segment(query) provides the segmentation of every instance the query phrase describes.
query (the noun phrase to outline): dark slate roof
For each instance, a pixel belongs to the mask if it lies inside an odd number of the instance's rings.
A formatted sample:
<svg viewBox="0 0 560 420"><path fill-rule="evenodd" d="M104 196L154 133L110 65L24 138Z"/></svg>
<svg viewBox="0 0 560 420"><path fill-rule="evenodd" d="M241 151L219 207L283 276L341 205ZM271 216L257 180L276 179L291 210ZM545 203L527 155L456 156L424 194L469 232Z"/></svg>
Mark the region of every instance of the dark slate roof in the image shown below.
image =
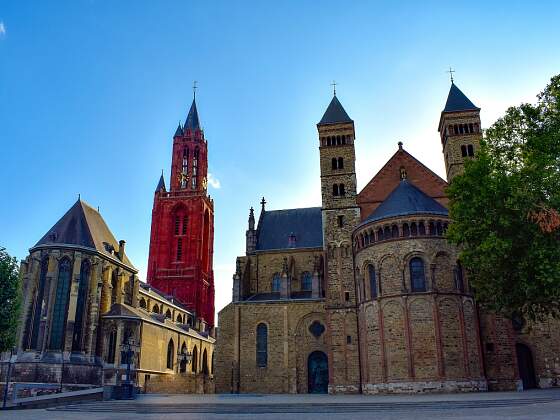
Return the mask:
<svg viewBox="0 0 560 420"><path fill-rule="evenodd" d="M166 190L164 177L162 172L158 184L155 191L157 192L161 190L162 188L164 191Z"/></svg>
<svg viewBox="0 0 560 420"><path fill-rule="evenodd" d="M179 122L178 126L174 135L174 137L181 136L183 135L183 130L181 126L180 122Z"/></svg>
<svg viewBox="0 0 560 420"><path fill-rule="evenodd" d="M320 207L292 209L269 211L264 211L259 221L258 230L258 236L256 250L269 250L295 248L318 248L323 246L322 227L322 216ZM295 244L289 247L289 238L291 234L295 235Z"/></svg>
<svg viewBox="0 0 560 420"><path fill-rule="evenodd" d="M318 125L322 125L339 123L354 122L348 115L341 104L336 96L333 97L322 118Z"/></svg>
<svg viewBox="0 0 560 420"><path fill-rule="evenodd" d="M460 111L479 110L480 108L476 107L456 85L452 82L450 89L445 107L443 112L455 112Z"/></svg>
<svg viewBox="0 0 560 420"><path fill-rule="evenodd" d="M367 223L391 217L412 215L415 214L431 214L447 216L449 211L434 199L426 194L415 186L406 180L402 180L399 184L379 206L374 210L372 214L368 216L363 223Z"/></svg>
<svg viewBox="0 0 560 420"><path fill-rule="evenodd" d="M44 245L54 245L58 244L77 245L93 249L103 254L116 258L119 247L118 243L99 212L80 199L66 212L66 213L38 242L35 246ZM128 266L134 269L134 267L125 254L122 262ZM110 253L112 248L115 253Z"/></svg>
<svg viewBox="0 0 560 420"><path fill-rule="evenodd" d="M190 129L191 131L200 130L200 127L198 114L195 100L194 98L183 128L185 130Z"/></svg>

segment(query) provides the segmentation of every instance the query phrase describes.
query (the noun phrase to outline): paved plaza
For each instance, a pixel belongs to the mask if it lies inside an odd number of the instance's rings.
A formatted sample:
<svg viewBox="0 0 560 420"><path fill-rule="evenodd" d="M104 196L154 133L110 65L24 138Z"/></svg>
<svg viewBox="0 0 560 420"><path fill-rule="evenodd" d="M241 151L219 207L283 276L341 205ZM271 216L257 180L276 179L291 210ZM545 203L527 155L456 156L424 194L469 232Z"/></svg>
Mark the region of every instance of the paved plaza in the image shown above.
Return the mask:
<svg viewBox="0 0 560 420"><path fill-rule="evenodd" d="M47 409L13 410L0 413L0 418L24 420L57 419L178 419L273 419L290 417L296 419L483 419L560 419L560 389L519 392L406 396L402 395L382 396L344 395L334 396L318 395L143 395L134 401L112 401L71 404Z"/></svg>

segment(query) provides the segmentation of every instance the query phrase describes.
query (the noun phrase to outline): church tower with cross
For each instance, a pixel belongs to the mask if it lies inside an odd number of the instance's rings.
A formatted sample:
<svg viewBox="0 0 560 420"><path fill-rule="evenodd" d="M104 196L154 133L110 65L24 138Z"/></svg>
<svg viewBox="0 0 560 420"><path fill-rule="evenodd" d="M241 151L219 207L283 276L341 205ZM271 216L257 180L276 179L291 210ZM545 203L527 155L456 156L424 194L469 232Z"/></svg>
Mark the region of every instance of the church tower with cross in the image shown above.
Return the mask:
<svg viewBox="0 0 560 420"><path fill-rule="evenodd" d="M208 194L207 187L208 153L207 144L198 116L195 96L184 124L179 124L173 137L171 176L167 190L163 172L157 185L154 197L147 276L148 283L195 312L198 321L203 328L212 328L214 324L214 283L212 265L213 256L214 216L213 201Z"/></svg>

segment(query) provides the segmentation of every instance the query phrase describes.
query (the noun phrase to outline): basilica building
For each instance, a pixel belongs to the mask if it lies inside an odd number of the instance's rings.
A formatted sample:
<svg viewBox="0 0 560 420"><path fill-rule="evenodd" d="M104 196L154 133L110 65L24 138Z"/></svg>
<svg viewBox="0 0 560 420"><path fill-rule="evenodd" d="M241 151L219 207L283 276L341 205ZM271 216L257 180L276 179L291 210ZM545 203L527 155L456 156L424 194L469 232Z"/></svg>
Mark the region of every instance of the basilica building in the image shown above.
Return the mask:
<svg viewBox="0 0 560 420"><path fill-rule="evenodd" d="M355 125L335 94L317 126L322 202L320 207L277 210L269 210L263 197L258 221L251 207L246 234L246 255L238 257L233 282L232 302L219 313L219 334L216 352L216 391L239 393L375 393L454 392L521 389L560 385L560 335L557 324L552 321L531 325L482 311L475 301L468 277L458 258L458 249L445 240L445 231L450 223L446 187L453 177L462 172L465 160L474 158L482 137L479 108L453 82L438 125L447 179L443 179L406 151L402 144L361 191L357 192L355 166Z"/></svg>

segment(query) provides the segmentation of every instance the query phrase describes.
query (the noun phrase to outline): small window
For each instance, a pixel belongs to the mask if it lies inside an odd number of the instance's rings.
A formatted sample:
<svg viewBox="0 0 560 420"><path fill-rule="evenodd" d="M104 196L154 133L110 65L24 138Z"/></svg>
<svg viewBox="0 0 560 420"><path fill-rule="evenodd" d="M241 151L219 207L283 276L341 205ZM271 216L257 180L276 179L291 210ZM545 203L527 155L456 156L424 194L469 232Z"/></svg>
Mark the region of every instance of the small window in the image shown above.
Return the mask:
<svg viewBox="0 0 560 420"><path fill-rule="evenodd" d="M339 187L339 194L340 196L344 196L345 194L345 188L344 184L340 184Z"/></svg>
<svg viewBox="0 0 560 420"><path fill-rule="evenodd" d="M281 277L279 273L275 273L272 280L272 292L280 292L281 286Z"/></svg>
<svg viewBox="0 0 560 420"><path fill-rule="evenodd" d="M469 123L469 133L473 133L474 131L473 123Z"/></svg>
<svg viewBox="0 0 560 420"><path fill-rule="evenodd" d="M474 155L474 150L473 145L468 145L467 148L467 152L468 156L473 157Z"/></svg>
<svg viewBox="0 0 560 420"><path fill-rule="evenodd" d="M377 232L377 240L380 241L384 240L384 236L383 229L379 228Z"/></svg>
<svg viewBox="0 0 560 420"><path fill-rule="evenodd" d="M334 170L338 169L338 166L337 159L333 157L331 161L331 166L333 171Z"/></svg>
<svg viewBox="0 0 560 420"><path fill-rule="evenodd" d="M339 196L339 188L338 184L334 184L333 187L333 196Z"/></svg>
<svg viewBox="0 0 560 420"><path fill-rule="evenodd" d="M411 236L417 236L418 234L418 230L416 222L412 222L410 226L410 232Z"/></svg>
<svg viewBox="0 0 560 420"><path fill-rule="evenodd" d="M403 226L403 236L405 237L409 237L410 235L410 228L408 224L406 223L404 223Z"/></svg>
<svg viewBox="0 0 560 420"><path fill-rule="evenodd" d="M337 221L338 227L343 227L344 223L344 216L342 215L338 215L337 217Z"/></svg>
<svg viewBox="0 0 560 420"><path fill-rule="evenodd" d="M338 159L337 169L343 169L344 167L343 163L343 159L344 158L340 157Z"/></svg>
<svg viewBox="0 0 560 420"><path fill-rule="evenodd" d="M391 234L393 238L398 238L399 236L399 230L397 225L392 225L392 232Z"/></svg>
<svg viewBox="0 0 560 420"><path fill-rule="evenodd" d="M165 316L167 317L165 318L171 319L172 317L171 311L168 309L166 312Z"/></svg>
<svg viewBox="0 0 560 420"><path fill-rule="evenodd" d="M487 343L489 342L485 343L485 348L487 353L491 353L494 352L494 343Z"/></svg>
<svg viewBox="0 0 560 420"><path fill-rule="evenodd" d="M384 234L383 232L384 239L391 239L391 228L388 226L387 225L384 229Z"/></svg>
<svg viewBox="0 0 560 420"><path fill-rule="evenodd" d="M422 259L418 257L410 259L410 275L412 290L414 292L422 292L426 291L426 283L425 276L424 263Z"/></svg>
<svg viewBox="0 0 560 420"><path fill-rule="evenodd" d="M256 336L256 359L258 367L267 367L267 344L268 338L267 325L263 323L259 323L257 327Z"/></svg>
<svg viewBox="0 0 560 420"><path fill-rule="evenodd" d="M309 272L305 272L302 274L301 283L301 290L304 291L308 291L312 290L312 274Z"/></svg>
<svg viewBox="0 0 560 420"><path fill-rule="evenodd" d="M377 297L377 285L376 274L374 266L370 264L369 266L368 264L368 271L370 287L370 295L371 299L373 299Z"/></svg>
<svg viewBox="0 0 560 420"><path fill-rule="evenodd" d="M426 235L426 231L425 227L424 222L419 222L418 228L419 234L419 235L423 236Z"/></svg>
<svg viewBox="0 0 560 420"><path fill-rule="evenodd" d="M141 298L139 303L140 307L140 308L145 309L146 309L147 306L146 301L144 298Z"/></svg>
<svg viewBox="0 0 560 420"><path fill-rule="evenodd" d="M467 149L465 145L461 145L461 153L462 157L466 157L467 155Z"/></svg>
<svg viewBox="0 0 560 420"><path fill-rule="evenodd" d="M346 340L347 344L351 344L352 342L352 337L349 335L347 335Z"/></svg>
<svg viewBox="0 0 560 420"><path fill-rule="evenodd" d="M155 313L159 313L159 308L157 304L155 304L152 309L152 312Z"/></svg>
<svg viewBox="0 0 560 420"><path fill-rule="evenodd" d="M350 301L350 292L346 291L344 293L345 301L348 302Z"/></svg>

